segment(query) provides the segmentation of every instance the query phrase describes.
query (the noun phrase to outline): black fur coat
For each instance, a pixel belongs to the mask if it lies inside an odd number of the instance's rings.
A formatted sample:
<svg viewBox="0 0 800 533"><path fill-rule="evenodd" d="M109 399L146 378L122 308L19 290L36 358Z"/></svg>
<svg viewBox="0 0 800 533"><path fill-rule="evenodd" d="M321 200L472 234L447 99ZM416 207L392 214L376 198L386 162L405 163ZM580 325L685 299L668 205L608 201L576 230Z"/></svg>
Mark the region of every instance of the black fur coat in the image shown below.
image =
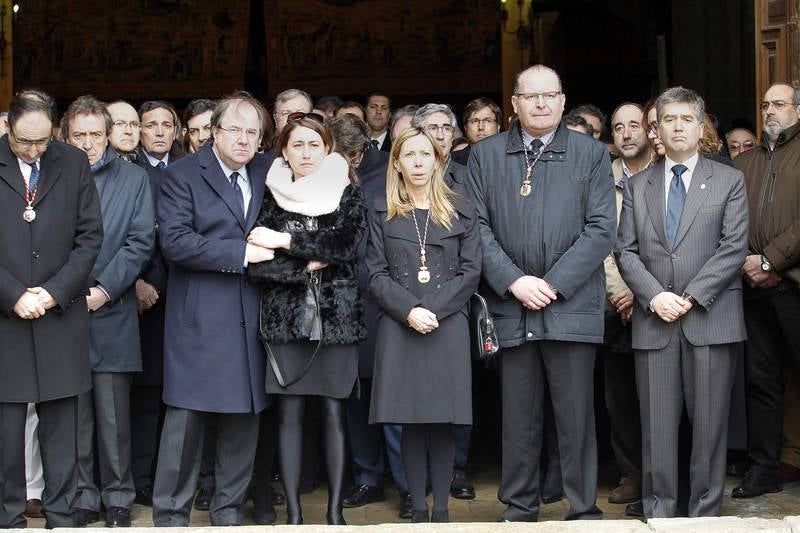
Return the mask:
<svg viewBox="0 0 800 533"><path fill-rule="evenodd" d="M357 343L367 338L363 317L363 304L357 281L357 255L358 245L366 228L366 215L363 193L359 186L351 184L344 190L337 210L332 213L316 217L317 231L291 230L291 227L307 227L310 217L283 210L276 202L268 188L265 194L257 224L278 231L290 231L292 236L290 250L277 250L274 260L248 265L248 278L263 286L261 302L260 331L262 341L273 343L284 343L306 338L302 332L309 275L305 269L310 260L326 262L329 266L318 271L320 278L319 304L322 328L321 341L323 345Z"/></svg>

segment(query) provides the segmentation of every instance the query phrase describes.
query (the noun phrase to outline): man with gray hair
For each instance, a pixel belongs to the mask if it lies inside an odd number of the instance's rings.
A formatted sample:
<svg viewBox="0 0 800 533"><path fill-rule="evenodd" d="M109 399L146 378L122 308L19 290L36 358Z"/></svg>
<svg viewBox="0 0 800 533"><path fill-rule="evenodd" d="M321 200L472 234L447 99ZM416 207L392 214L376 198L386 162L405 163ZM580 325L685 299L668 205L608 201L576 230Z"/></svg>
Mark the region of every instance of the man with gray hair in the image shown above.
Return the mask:
<svg viewBox="0 0 800 533"><path fill-rule="evenodd" d="M289 115L296 112L311 113L313 106L311 96L303 90L291 88L283 91L276 96L273 111L273 117L275 124L275 136L279 135L281 131L285 126L288 120Z"/></svg>
<svg viewBox="0 0 800 533"><path fill-rule="evenodd" d="M749 337L746 347L745 370L749 454L753 464L741 485L733 490L732 497L747 498L782 490L780 472L784 395L784 365L792 361L800 367L800 330L797 326L800 315L800 295L797 285L800 280L800 213L797 202L800 191L800 169L797 163L800 151L800 90L785 83L776 83L767 90L760 105L763 124L763 139L755 148L738 156L733 164L745 174L752 223L749 238L749 251L742 270L746 284L744 313Z"/></svg>
<svg viewBox="0 0 800 533"><path fill-rule="evenodd" d="M131 525L130 511L136 497L131 467L130 400L133 374L142 370L142 363L134 284L155 246L155 213L148 175L143 169L118 157L108 143L112 128L112 119L104 104L90 96L81 96L69 106L61 121L61 130L66 142L86 153L100 201L104 232L102 247L88 280L90 288L85 304L89 312L90 356L93 389L78 396L78 495L73 505L80 520L87 522L89 514L100 512L101 500L106 510L106 527L126 527ZM94 450L95 430L97 437L97 460L101 483L99 492L94 480L95 462Z"/></svg>
<svg viewBox="0 0 800 533"><path fill-rule="evenodd" d="M684 407L692 425L692 442L688 512L689 517L718 516L722 506L726 467L726 447L730 397L738 346L746 337L743 314L740 270L747 254L747 200L742 172L699 155L698 146L703 133L704 102L696 92L677 86L664 92L656 101L659 135L666 149L665 160L631 177L625 185L615 257L622 277L634 295L632 334L642 431L642 502L646 518L673 518L678 510L678 458L679 428Z"/></svg>
<svg viewBox="0 0 800 533"><path fill-rule="evenodd" d="M389 130L391 139L394 140L401 133L410 127L414 116L419 108L419 106L415 104L409 104L395 110L392 115Z"/></svg>

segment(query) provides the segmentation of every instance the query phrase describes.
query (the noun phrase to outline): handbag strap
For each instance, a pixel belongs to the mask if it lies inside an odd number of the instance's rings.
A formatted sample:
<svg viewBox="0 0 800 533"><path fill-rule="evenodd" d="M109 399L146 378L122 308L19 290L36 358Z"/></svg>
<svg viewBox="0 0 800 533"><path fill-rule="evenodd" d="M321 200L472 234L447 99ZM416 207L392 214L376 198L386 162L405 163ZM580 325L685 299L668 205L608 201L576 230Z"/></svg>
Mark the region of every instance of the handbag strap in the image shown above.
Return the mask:
<svg viewBox="0 0 800 533"><path fill-rule="evenodd" d="M321 334L314 351L301 372L294 378L288 381L284 377L283 373L272 349L268 342L264 340L264 344L267 349L267 355L268 361L278 383L282 388L286 388L294 384L304 377L312 365L317 356L321 346L322 338ZM313 275L318 272L312 272L310 280L312 287L312 292L315 302L315 306L318 320L321 322L319 295L319 285L321 281L318 275ZM263 321L259 319L259 327L262 328ZM267 339L261 330L262 339ZM263 306L260 306L260 313L262 312ZM262 292L262 301L265 295Z"/></svg>

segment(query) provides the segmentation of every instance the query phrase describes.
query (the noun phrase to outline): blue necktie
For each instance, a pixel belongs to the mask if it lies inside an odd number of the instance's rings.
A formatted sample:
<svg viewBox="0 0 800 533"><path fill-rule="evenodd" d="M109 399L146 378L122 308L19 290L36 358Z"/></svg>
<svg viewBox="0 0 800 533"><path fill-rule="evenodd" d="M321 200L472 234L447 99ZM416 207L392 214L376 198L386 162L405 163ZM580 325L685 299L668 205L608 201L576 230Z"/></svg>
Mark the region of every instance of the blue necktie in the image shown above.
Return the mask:
<svg viewBox="0 0 800 533"><path fill-rule="evenodd" d="M678 228L687 193L681 176L689 169L684 165L678 164L672 167L673 177L670 184L667 204L666 227L666 233L667 239L671 246L674 247Z"/></svg>
<svg viewBox="0 0 800 533"><path fill-rule="evenodd" d="M28 182L28 194L32 194L32 193L36 188L38 184L40 177L40 171L37 164L34 163L30 165L31 167L31 173Z"/></svg>
<svg viewBox="0 0 800 533"><path fill-rule="evenodd" d="M164 161L159 161L156 166L159 170L162 170L166 168L166 163L165 165Z"/></svg>
<svg viewBox="0 0 800 533"><path fill-rule="evenodd" d="M238 172L233 172L229 177L232 187L237 198L243 214L244 216L244 200L242 192L240 187L238 183L238 179L240 175Z"/></svg>

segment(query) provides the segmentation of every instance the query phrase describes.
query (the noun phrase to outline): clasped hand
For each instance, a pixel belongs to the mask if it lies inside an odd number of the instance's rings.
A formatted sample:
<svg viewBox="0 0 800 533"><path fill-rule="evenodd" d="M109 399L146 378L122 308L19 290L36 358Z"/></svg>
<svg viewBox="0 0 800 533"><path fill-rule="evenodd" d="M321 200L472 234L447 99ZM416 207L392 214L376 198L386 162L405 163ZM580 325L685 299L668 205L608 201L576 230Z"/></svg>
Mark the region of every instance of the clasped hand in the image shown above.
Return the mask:
<svg viewBox="0 0 800 533"><path fill-rule="evenodd" d="M532 310L539 310L544 308L557 298L557 293L544 279L531 276L522 276L515 281L509 286L509 290L522 304L526 308Z"/></svg>
<svg viewBox="0 0 800 533"><path fill-rule="evenodd" d="M264 248L274 249L283 248L288 248L290 243L291 237L290 233L280 232L262 226L258 226L253 229L248 236L247 242Z"/></svg>
<svg viewBox="0 0 800 533"><path fill-rule="evenodd" d="M422 307L414 307L409 313L407 317L407 321L410 327L422 334L427 334L435 330L439 326L438 321L434 313Z"/></svg>
<svg viewBox="0 0 800 533"><path fill-rule="evenodd" d="M45 311L55 307L56 302L50 294L43 287L34 287L32 288L27 288L25 293L23 293L14 306L13 310L19 317L28 320L39 318L45 315Z"/></svg>
<svg viewBox="0 0 800 533"><path fill-rule="evenodd" d="M665 291L660 293L653 298L650 305L655 313L664 321L670 323L678 319L687 313L692 307L692 303L674 293Z"/></svg>
<svg viewBox="0 0 800 533"><path fill-rule="evenodd" d="M746 282L753 288L771 288L777 286L782 279L780 275L773 271L764 271L761 267L761 255L748 255L742 268Z"/></svg>

